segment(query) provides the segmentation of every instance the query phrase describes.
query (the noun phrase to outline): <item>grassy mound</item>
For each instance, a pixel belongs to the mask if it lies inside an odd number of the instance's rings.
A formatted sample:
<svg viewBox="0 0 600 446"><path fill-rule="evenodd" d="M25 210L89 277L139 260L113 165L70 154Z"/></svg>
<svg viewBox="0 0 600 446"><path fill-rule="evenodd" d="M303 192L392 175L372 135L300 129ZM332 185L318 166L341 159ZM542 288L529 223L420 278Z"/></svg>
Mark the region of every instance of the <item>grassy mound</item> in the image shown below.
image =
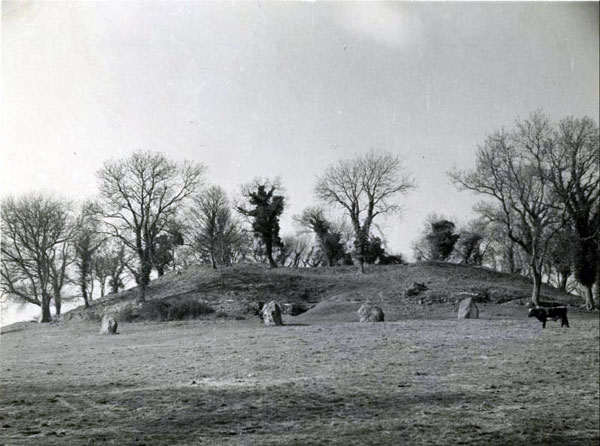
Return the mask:
<svg viewBox="0 0 600 446"><path fill-rule="evenodd" d="M525 277L497 272L488 269L437 262L403 265L369 266L365 274L358 274L356 267L343 267L300 269L288 268L270 269L262 265L238 265L217 270L202 266L192 267L179 273L170 273L150 283L146 296L147 302L140 308L135 304L136 288L95 301L89 309L79 308L67 314L66 319L98 320L107 313L120 315L126 320L174 320L205 317L218 314L241 318L256 314L258 303L275 300L281 303L298 303L313 308L309 313L340 311L354 312L361 303L368 301L384 305L401 315L407 306L413 308L412 313L426 317L431 314L431 307L439 307L446 311L466 296L475 296L478 302L489 304L510 303L523 306L528 301L531 293L531 281ZM545 285L542 289L542 300L578 306L583 303L581 298L563 293ZM408 292L416 283L423 285L417 293Z"/></svg>

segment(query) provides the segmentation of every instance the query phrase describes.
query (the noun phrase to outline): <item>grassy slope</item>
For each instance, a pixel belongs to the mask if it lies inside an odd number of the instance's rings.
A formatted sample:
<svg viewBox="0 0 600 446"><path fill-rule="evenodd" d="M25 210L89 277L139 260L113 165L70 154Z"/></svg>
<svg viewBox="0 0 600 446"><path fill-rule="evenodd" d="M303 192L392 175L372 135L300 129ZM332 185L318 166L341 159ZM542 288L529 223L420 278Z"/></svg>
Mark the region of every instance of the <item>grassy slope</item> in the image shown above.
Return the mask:
<svg viewBox="0 0 600 446"><path fill-rule="evenodd" d="M354 312L362 302L369 301L382 306L392 319L403 318L424 318L450 316L461 292L474 292L485 293L489 298L490 303L514 302L522 305L528 298L531 291L530 280L521 276L505 274L485 269L442 263L427 263L397 266L371 266L365 275L357 274L355 267L304 269L280 268L272 271L261 265L241 265L215 271L205 267L193 267L180 274L171 273L151 283L148 292L148 299L192 299L205 301L233 316L246 314L252 302L276 300L280 302L302 302L317 306L309 312L315 317L328 314ZM122 304L135 300L135 290L129 290L124 293L95 302L90 310L78 309L73 311L71 316L78 319L86 316L96 318ZM549 287L543 287L543 299L558 301L574 305L582 303L578 297L567 295ZM429 289L419 296L406 297L404 293L414 282L425 283Z"/></svg>

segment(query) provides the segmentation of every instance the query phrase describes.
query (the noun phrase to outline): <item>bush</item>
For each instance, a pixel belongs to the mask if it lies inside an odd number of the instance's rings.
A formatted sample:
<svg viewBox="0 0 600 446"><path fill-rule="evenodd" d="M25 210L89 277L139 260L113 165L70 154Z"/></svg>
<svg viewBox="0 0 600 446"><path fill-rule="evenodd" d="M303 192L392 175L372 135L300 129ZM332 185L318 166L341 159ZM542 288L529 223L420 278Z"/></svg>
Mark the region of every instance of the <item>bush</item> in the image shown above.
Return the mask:
<svg viewBox="0 0 600 446"><path fill-rule="evenodd" d="M113 317L119 322L130 322L139 319L140 314L135 313L131 305L129 305L124 307L113 313Z"/></svg>
<svg viewBox="0 0 600 446"><path fill-rule="evenodd" d="M188 299L169 300L159 300L144 302L140 307L128 306L124 308L115 315L117 320L127 322L142 320L169 321L195 319L212 314L216 311L207 304L196 300Z"/></svg>
<svg viewBox="0 0 600 446"><path fill-rule="evenodd" d="M381 257L380 262L380 264L385 265L402 265L406 263L403 258L401 254L393 255L385 255L385 254Z"/></svg>
<svg viewBox="0 0 600 446"><path fill-rule="evenodd" d="M429 253L431 260L437 260L446 261L452 252L460 234L455 233L455 226L453 222L442 219L442 220L431 222L431 231L425 236L430 248L430 253Z"/></svg>
<svg viewBox="0 0 600 446"><path fill-rule="evenodd" d="M186 300L182 301L168 302L163 301L164 309L159 316L164 320L177 320L194 319L214 313L215 311L212 307L205 303L194 300Z"/></svg>

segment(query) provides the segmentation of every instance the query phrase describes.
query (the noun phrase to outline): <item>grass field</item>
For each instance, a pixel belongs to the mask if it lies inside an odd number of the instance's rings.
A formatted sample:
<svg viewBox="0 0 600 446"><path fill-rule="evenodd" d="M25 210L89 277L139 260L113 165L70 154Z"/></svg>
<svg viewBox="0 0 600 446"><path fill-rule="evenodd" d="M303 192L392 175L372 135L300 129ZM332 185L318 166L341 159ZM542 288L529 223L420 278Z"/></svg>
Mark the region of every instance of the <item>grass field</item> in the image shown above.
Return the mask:
<svg viewBox="0 0 600 446"><path fill-rule="evenodd" d="M100 336L98 323L71 322L47 326L25 322L5 328L1 337L1 389L0 443L7 445L313 445L455 445L597 445L599 440L599 315L573 312L570 329L561 329L559 323L550 322L545 330L519 306L499 314L500 305L484 307L479 320L397 318L391 322L367 324L354 323L356 304L349 303L333 312L324 307L287 320L286 327L263 327L257 318L243 321L223 320L120 324L119 336Z"/></svg>
<svg viewBox="0 0 600 446"><path fill-rule="evenodd" d="M202 320L120 323L119 336L101 336L99 318L104 314L121 314L135 300L135 289L94 302L91 308L72 311L58 324L20 323L4 328L0 337L0 443L7 445L337 445L479 445L597 445L599 438L599 314L580 311L581 299L544 287L544 298L569 304L570 329L551 321L544 331L537 320L527 318L526 302L531 288L526 278L458 265L433 263L369 268L366 275L357 274L354 267L268 270L258 265L244 265L215 271L200 266L153 281L146 296L150 301L201 302L217 310ZM286 316L282 327L264 327L249 308L272 299L305 304L312 309L296 317ZM457 321L457 303L465 291L479 295L480 319ZM358 324L356 311L365 300L383 307L386 317L385 323ZM404 293L415 282L426 284L427 290L413 297Z"/></svg>

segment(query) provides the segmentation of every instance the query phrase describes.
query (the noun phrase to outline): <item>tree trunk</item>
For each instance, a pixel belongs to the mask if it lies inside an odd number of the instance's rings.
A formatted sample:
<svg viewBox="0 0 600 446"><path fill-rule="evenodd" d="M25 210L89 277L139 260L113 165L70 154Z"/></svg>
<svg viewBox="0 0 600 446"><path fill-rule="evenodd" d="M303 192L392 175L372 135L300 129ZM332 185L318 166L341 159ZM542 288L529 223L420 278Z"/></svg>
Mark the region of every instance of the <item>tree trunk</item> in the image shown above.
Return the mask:
<svg viewBox="0 0 600 446"><path fill-rule="evenodd" d="M51 319L50 304L50 299L46 296L42 296L42 301L41 306L42 314L39 322L42 323L47 323L51 322L52 318Z"/></svg>
<svg viewBox="0 0 600 446"><path fill-rule="evenodd" d="M114 294L118 293L119 287L119 281L114 275L109 282L110 289L110 293L113 294Z"/></svg>
<svg viewBox="0 0 600 446"><path fill-rule="evenodd" d="M105 295L105 284L106 278L102 278L100 281L100 287L101 297L104 297Z"/></svg>
<svg viewBox="0 0 600 446"><path fill-rule="evenodd" d="M62 299L60 292L54 294L55 314L55 315L58 319L61 315Z"/></svg>
<svg viewBox="0 0 600 446"><path fill-rule="evenodd" d="M567 284L569 276L569 274L565 273L561 273L560 276L559 286L559 290L566 292Z"/></svg>
<svg viewBox="0 0 600 446"><path fill-rule="evenodd" d="M142 284L138 286L138 290L137 301L138 302L142 303L146 301L145 300L146 289L145 285Z"/></svg>
<svg viewBox="0 0 600 446"><path fill-rule="evenodd" d="M87 288L85 278L82 277L80 280L80 287L82 295L84 302L84 307L87 308L89 307L88 296L87 292Z"/></svg>
<svg viewBox="0 0 600 446"><path fill-rule="evenodd" d="M267 258L269 263L269 267L272 268L277 268L277 265L273 258L272 251L272 243L268 242L266 243L265 243Z"/></svg>
<svg viewBox="0 0 600 446"><path fill-rule="evenodd" d="M140 267L140 275L139 273L140 280L138 298L137 297L138 302L145 302L146 289L150 281L150 276L152 269L152 264L150 252L145 252L145 258L142 259Z"/></svg>
<svg viewBox="0 0 600 446"><path fill-rule="evenodd" d="M541 289L542 281L542 277L541 273L536 269L538 268L532 267L533 284L533 288L531 300L534 306L539 306L540 300Z"/></svg>
<svg viewBox="0 0 600 446"><path fill-rule="evenodd" d="M585 287L586 303L586 309L590 311L595 309L596 308L594 300L593 291L593 285L590 285Z"/></svg>
<svg viewBox="0 0 600 446"><path fill-rule="evenodd" d="M509 273L513 274L516 273L515 257L514 250L514 246L513 242L510 242L509 247L508 245L507 257Z"/></svg>
<svg viewBox="0 0 600 446"><path fill-rule="evenodd" d="M368 246L368 230L363 229L359 225L355 223L355 241L354 239L355 257L359 264L361 274L365 273L364 265L365 261L365 253Z"/></svg>
<svg viewBox="0 0 600 446"><path fill-rule="evenodd" d="M216 271L217 267L214 252L215 251L211 250L210 255L210 257L212 269L215 269Z"/></svg>
<svg viewBox="0 0 600 446"><path fill-rule="evenodd" d="M600 305L600 261L597 266L596 273L596 279L593 285L592 286L592 295L595 300L596 303L597 301Z"/></svg>
<svg viewBox="0 0 600 446"><path fill-rule="evenodd" d="M359 261L360 273L363 274L365 273L364 263L364 258L362 256L357 260Z"/></svg>

